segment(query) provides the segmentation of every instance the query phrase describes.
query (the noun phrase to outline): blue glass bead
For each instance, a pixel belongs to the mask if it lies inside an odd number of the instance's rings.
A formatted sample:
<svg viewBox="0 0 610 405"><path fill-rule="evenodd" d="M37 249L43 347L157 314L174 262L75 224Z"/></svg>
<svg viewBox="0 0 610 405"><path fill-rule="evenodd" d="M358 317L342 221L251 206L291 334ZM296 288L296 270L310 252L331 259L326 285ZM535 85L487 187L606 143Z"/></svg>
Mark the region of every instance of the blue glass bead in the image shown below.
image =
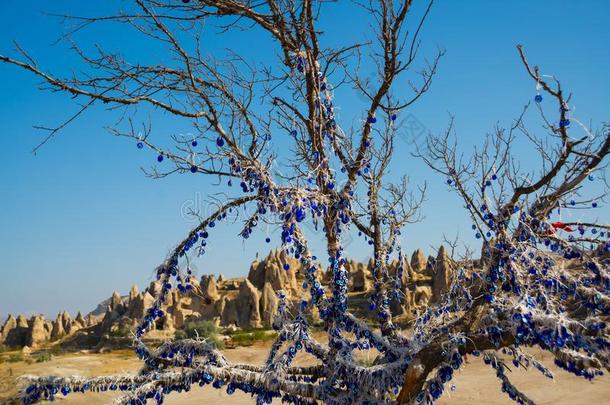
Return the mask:
<svg viewBox="0 0 610 405"><path fill-rule="evenodd" d="M299 207L295 210L295 218L297 222L301 222L304 220L306 216L305 211L303 208Z"/></svg>
<svg viewBox="0 0 610 405"><path fill-rule="evenodd" d="M271 239L268 237L265 239L266 243L270 243Z"/></svg>
<svg viewBox="0 0 610 405"><path fill-rule="evenodd" d="M192 147L196 147L198 144L197 140L193 140L191 143Z"/></svg>
<svg viewBox="0 0 610 405"><path fill-rule="evenodd" d="M534 102L540 103L543 99L542 95L538 94L537 94L534 99L536 101Z"/></svg>
<svg viewBox="0 0 610 405"><path fill-rule="evenodd" d="M220 136L218 139L217 137L216 143L218 147L223 147L224 145L224 141Z"/></svg>
<svg viewBox="0 0 610 405"><path fill-rule="evenodd" d="M371 124L377 123L375 122L377 121L376 117L372 116L370 116L367 118L367 122Z"/></svg>
<svg viewBox="0 0 610 405"><path fill-rule="evenodd" d="M141 142L139 142L138 141L137 146L138 149L142 149L144 146L145 145Z"/></svg>
<svg viewBox="0 0 610 405"><path fill-rule="evenodd" d="M287 271L288 270L290 269L290 265L287 263L283 265L283 269Z"/></svg>
<svg viewBox="0 0 610 405"><path fill-rule="evenodd" d="M196 173L198 171L198 167L196 165L192 165L190 169L190 170L192 173Z"/></svg>
<svg viewBox="0 0 610 405"><path fill-rule="evenodd" d="M162 162L164 158L162 154L160 154L159 156L158 154L157 160L158 162Z"/></svg>
<svg viewBox="0 0 610 405"><path fill-rule="evenodd" d="M595 202L593 202L592 205L593 208L595 208L599 205Z"/></svg>
<svg viewBox="0 0 610 405"><path fill-rule="evenodd" d="M397 118L397 116L394 112L390 117L392 121L395 121Z"/></svg>

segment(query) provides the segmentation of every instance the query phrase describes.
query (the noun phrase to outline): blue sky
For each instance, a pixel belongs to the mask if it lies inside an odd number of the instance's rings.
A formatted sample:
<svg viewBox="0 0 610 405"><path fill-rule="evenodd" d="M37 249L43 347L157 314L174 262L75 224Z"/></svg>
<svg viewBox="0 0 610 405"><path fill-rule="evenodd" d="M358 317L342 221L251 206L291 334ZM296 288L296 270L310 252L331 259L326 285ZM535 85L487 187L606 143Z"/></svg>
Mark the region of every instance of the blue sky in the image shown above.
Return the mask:
<svg viewBox="0 0 610 405"><path fill-rule="evenodd" d="M64 95L38 91L36 78L13 67L0 64L0 151L0 253L3 258L0 268L0 317L8 313L44 313L52 315L62 309L87 311L115 290L125 293L134 282L142 287L151 280L153 269L194 223L183 215L184 208L200 203L214 188L202 176L182 175L159 180L146 179L139 168L152 166L155 155L137 150L132 142L110 136L104 128L116 117L101 108L93 109L62 132L35 155L30 152L44 134L31 127L37 124L53 125L77 110L75 103ZM463 145L475 145L496 123L507 124L535 94L534 84L525 75L514 46L522 42L531 61L541 66L544 73L558 75L566 89L574 93L573 105L580 120L598 123L608 119L610 103L610 54L609 2L525 1L502 2L438 0L423 33L422 56L432 56L437 46L447 50L431 91L408 112L429 131L438 132L445 128L449 113L456 115L458 136ZM70 72L75 60L62 44L52 44L62 32L60 21L43 13L102 14L118 2L4 0L0 5L0 53L14 55L12 40L16 40L46 67L55 72ZM414 184L428 183L429 194L423 210L425 220L405 229L403 244L409 252L418 246L429 252L441 242L443 232L451 237L458 231L466 242L473 243L468 219L459 202L446 187L444 180L427 171L421 162L409 156L406 143L398 145L398 162L392 166L392 176L408 173ZM207 257L197 263L198 272L233 276L245 274L256 252L266 253L270 246L264 243L265 233L260 231L245 244L236 236L238 228L224 225L215 231ZM329 6L323 17L326 29L323 39L330 45L354 40L368 31L360 25L363 17L350 11L349 1ZM156 59L155 47L107 26L94 29L77 36L81 44L108 43L112 49L124 49L132 61ZM271 51L256 49L267 38L254 32L244 38L206 33L206 47L213 53L232 43L252 59L272 55ZM156 137L188 132L190 127L160 112L152 115ZM359 114L351 100L335 100L347 122ZM360 241L347 248L357 259L367 257Z"/></svg>

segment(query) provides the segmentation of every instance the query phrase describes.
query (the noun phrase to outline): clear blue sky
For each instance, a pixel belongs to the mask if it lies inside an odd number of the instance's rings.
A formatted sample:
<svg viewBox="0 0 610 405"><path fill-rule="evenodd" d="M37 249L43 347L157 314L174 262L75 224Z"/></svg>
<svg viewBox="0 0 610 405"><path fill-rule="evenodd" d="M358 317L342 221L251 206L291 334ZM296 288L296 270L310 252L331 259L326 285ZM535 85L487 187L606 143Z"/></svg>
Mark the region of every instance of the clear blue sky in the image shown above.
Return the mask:
<svg viewBox="0 0 610 405"><path fill-rule="evenodd" d="M66 95L37 91L37 80L27 73L6 65L0 65L0 255L0 316L10 313L44 313L53 315L62 309L87 311L115 290L125 293L134 282L144 287L170 248L181 239L193 222L181 215L185 204L199 204L213 189L202 176L182 175L160 180L147 179L139 169L154 164L154 155L137 150L131 142L110 136L103 128L115 117L98 107L77 121L35 155L30 152L43 135L31 127L36 124L53 125L78 108ZM610 6L607 1L515 1L511 2L439 0L423 33L423 55L431 56L438 45L447 51L430 92L409 112L429 130L439 132L446 126L449 112L456 116L459 139L468 146L475 143L498 122L507 124L536 92L518 60L515 44L523 43L531 60L542 67L544 73L556 74L574 95L573 105L581 121L598 123L609 118L610 102L610 27L607 22ZM17 0L3 0L0 5L0 53L14 55L12 40L16 40L51 71L70 72L73 60L63 44L52 44L62 31L59 21L42 13L100 14L111 9L116 2ZM467 242L472 242L469 221L458 200L445 188L444 180L426 171L422 163L407 156L408 148L402 143L398 148L399 161L392 166L393 174L409 173L415 185L428 181L429 196L424 208L425 221L405 229L403 245L410 251L419 246L429 252L440 243L443 233L453 236L458 230ZM261 232L244 244L236 235L238 228L223 226L215 232L208 256L197 263L199 272L243 276L257 251L266 252L265 235ZM78 37L82 44L110 43L112 47L126 49L131 60L152 60L155 49L119 30L96 28ZM332 44L362 35L361 16L349 13L347 0L327 7L325 40ZM156 137L189 131L187 127L158 112L152 116ZM237 45L253 58L268 55L269 51L256 51L256 45L265 42L259 34L250 34ZM205 42L211 53L227 45L235 37L222 37L209 32ZM361 243L355 242L347 248L358 260L367 257ZM351 101L336 99L349 122Z"/></svg>

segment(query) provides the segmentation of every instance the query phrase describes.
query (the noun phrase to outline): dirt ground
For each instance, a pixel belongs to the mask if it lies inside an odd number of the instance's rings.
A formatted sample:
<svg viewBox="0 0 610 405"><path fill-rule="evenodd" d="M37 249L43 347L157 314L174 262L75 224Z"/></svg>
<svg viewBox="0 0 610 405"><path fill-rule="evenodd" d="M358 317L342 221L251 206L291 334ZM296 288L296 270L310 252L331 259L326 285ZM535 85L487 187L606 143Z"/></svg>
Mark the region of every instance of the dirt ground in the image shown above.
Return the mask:
<svg viewBox="0 0 610 405"><path fill-rule="evenodd" d="M7 398L16 395L19 377L27 374L68 376L73 375L98 375L135 372L141 364L130 351L116 351L103 354L68 354L55 357L50 361L42 363L31 363L21 362L0 364L0 404L6 404ZM536 371L514 371L510 379L538 404L610 404L610 378L606 375L592 383L550 366L555 375L555 381L547 379ZM481 359L470 358L468 363L456 376L452 382L456 386L454 391L448 390L438 404L514 404L499 389L500 385L491 368L483 364ZM237 392L230 396L223 390L217 390L209 386L205 388L194 388L189 393L173 394L166 398L165 404L176 405L206 404L210 405L243 404L253 404L251 396ZM267 353L267 348L263 343L248 347L241 347L226 350L225 354L231 361L263 363ZM87 405L111 403L118 394L114 393L101 393L73 394L60 398L55 402L62 404ZM542 358L547 360L544 364L552 364L549 354L542 354ZM305 358L297 358L298 363L303 364L309 363Z"/></svg>

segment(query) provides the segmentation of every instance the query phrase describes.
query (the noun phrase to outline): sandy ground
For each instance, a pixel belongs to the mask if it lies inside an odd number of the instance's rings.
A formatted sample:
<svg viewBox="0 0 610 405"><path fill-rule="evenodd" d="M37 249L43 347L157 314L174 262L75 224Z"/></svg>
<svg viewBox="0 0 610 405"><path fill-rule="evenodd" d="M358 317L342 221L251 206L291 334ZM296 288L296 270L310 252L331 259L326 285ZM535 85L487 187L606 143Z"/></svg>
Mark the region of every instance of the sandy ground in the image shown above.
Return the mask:
<svg viewBox="0 0 610 405"><path fill-rule="evenodd" d="M37 375L99 375L135 372L141 364L130 351L116 351L111 353L101 354L70 354L58 356L47 362L28 364L24 362L0 364L0 404L8 403L6 398L15 394L19 376L28 374ZM511 376L512 381L539 404L610 404L610 377L606 376L590 382L552 367L555 377L555 381L544 378L538 371L514 371ZM438 403L442 404L515 404L499 390L500 384L490 367L483 364L481 359L470 358L469 362L454 378L455 391L448 391ZM171 405L214 404L253 404L252 398L245 394L237 392L229 397L224 390L216 390L209 386L205 388L198 387L187 393L171 394L164 403ZM262 343L249 347L241 347L224 351L231 361L263 363L268 350ZM56 400L61 404L87 405L111 403L118 393L78 393ZM542 360L546 359L546 364L551 364L549 355L542 354ZM299 364L308 364L307 358L297 358Z"/></svg>

